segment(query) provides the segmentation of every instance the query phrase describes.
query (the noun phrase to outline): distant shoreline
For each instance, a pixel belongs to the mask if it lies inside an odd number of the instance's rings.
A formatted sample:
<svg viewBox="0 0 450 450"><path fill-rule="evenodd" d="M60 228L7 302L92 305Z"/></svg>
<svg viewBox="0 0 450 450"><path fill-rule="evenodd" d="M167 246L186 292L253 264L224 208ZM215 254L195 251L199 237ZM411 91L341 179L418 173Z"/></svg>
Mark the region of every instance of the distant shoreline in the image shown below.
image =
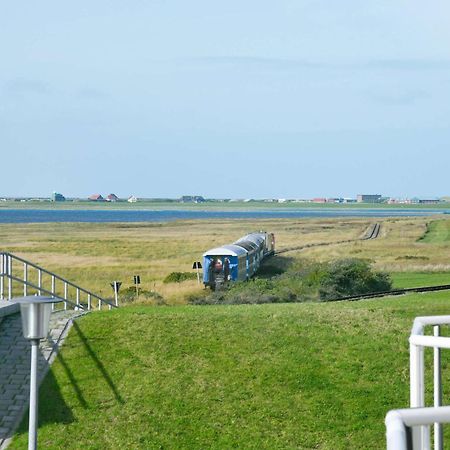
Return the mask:
<svg viewBox="0 0 450 450"><path fill-rule="evenodd" d="M0 205L0 210L92 210L111 211L115 210L146 211L178 210L195 211L209 210L214 211L245 211L264 210L287 211L310 209L315 209L323 211L330 210L360 210L369 209L392 210L437 210L441 211L450 210L450 203L428 204L407 204L335 203L324 203L290 202L282 203L257 201L245 202L214 202L190 203L168 202L139 201L135 203L121 202L72 201L58 202L34 201L2 201Z"/></svg>

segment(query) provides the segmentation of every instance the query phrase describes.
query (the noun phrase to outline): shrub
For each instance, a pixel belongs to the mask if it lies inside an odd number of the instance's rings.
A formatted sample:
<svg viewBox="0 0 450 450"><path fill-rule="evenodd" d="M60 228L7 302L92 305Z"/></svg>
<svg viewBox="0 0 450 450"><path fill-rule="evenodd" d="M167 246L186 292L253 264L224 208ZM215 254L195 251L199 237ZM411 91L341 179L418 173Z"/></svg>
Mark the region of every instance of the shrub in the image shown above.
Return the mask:
<svg viewBox="0 0 450 450"><path fill-rule="evenodd" d="M329 301L348 296L376 292L387 291L391 289L391 281L388 275L384 273L372 271L370 264L366 261L358 259L346 259L324 264L313 263L305 260L291 267L288 272L269 278L256 278L246 282L233 283L229 285L228 289L212 292L205 290L201 296L197 294L192 296L188 301L192 304L253 304L322 301Z"/></svg>
<svg viewBox="0 0 450 450"><path fill-rule="evenodd" d="M377 272L372 270L368 262L360 259L345 259L330 263L320 283L319 294L321 300L328 301L348 296L377 292L389 291L392 287L392 283L388 274L381 272Z"/></svg>
<svg viewBox="0 0 450 450"><path fill-rule="evenodd" d="M197 275L196 273L188 272L173 272L168 275L167 275L163 281L163 283L167 284L170 283L180 283L187 280L192 280L197 279Z"/></svg>
<svg viewBox="0 0 450 450"><path fill-rule="evenodd" d="M154 291L150 291L143 289L139 289L139 296L137 296L136 290L135 286L131 286L120 291L119 294L119 303L131 303L137 301L144 302L148 301L150 303L158 305L165 305L166 303L163 297L158 292Z"/></svg>

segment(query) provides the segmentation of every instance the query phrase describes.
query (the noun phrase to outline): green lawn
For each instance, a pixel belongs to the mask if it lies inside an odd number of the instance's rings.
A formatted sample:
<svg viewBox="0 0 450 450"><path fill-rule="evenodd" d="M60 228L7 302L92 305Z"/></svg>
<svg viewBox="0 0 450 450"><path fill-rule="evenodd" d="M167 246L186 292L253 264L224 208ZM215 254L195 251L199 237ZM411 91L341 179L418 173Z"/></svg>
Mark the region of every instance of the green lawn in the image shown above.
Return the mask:
<svg viewBox="0 0 450 450"><path fill-rule="evenodd" d="M408 406L408 338L414 316L448 313L450 304L448 292L367 301L318 304L289 304L254 306L158 307L128 307L110 312L93 313L79 320L72 330L60 355L40 389L40 449L232 449L379 449L384 447L384 418L388 409ZM10 448L21 449L26 447L26 424ZM444 383L449 387L450 379L445 371ZM444 354L444 368L450 365Z"/></svg>
<svg viewBox="0 0 450 450"><path fill-rule="evenodd" d="M396 289L418 287L443 285L450 284L450 272L396 272L390 274L393 282L393 288Z"/></svg>
<svg viewBox="0 0 450 450"><path fill-rule="evenodd" d="M438 243L436 244L445 243L450 243L450 220L437 220L429 223L427 227L427 231L423 238L419 241L425 243Z"/></svg>

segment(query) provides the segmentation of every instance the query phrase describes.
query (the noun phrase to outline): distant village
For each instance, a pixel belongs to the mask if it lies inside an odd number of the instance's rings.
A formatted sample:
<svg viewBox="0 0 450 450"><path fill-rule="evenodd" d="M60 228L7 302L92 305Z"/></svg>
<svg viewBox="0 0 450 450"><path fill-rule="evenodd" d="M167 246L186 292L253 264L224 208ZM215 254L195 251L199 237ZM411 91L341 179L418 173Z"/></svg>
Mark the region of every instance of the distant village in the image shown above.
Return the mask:
<svg viewBox="0 0 450 450"><path fill-rule="evenodd" d="M86 198L67 197L62 194L54 191L50 197L6 197L0 198L0 201L33 202L124 202L132 203L143 202L195 204L211 202L232 203L248 203L252 202L265 203L279 203L283 204L290 203L340 204L362 203L373 204L437 204L450 202L450 197L436 198L401 198L387 197L380 194L358 194L355 198L333 197L329 198L319 197L308 199L295 199L279 198L257 199L250 198L246 199L222 199L206 198L202 196L198 196L186 195L179 198L139 198L133 195L123 198L119 197L113 193L104 196L98 193L93 194Z"/></svg>

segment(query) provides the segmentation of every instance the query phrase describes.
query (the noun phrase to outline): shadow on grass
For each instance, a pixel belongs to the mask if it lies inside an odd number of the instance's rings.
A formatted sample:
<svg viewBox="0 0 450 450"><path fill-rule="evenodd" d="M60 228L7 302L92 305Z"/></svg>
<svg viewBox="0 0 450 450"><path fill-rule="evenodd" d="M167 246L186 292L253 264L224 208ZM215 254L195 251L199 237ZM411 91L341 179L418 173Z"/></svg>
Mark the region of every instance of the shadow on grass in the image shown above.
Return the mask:
<svg viewBox="0 0 450 450"><path fill-rule="evenodd" d="M47 373L39 389L39 426L50 424L69 424L75 422L76 420L71 408L66 402L63 394L56 378L51 368ZM85 358L89 358L94 364L94 368L98 370L112 392L117 402L124 405L124 401L104 366L89 343L87 338L83 333L77 323L73 321L73 329L77 333L81 343L86 351ZM58 352L57 359L61 366L68 380L81 407L85 409L89 408L88 400L83 393L83 387L81 382L74 373L71 363L68 363L62 354ZM28 432L28 412L26 412L23 417L17 430L17 435L26 435ZM11 434L4 436L0 436L0 440L10 436ZM43 366L48 364L45 360L45 364L41 362ZM39 358L43 358L41 354ZM28 407L28 399L26 402Z"/></svg>
<svg viewBox="0 0 450 450"><path fill-rule="evenodd" d="M57 358L64 370L74 390L78 400L80 404L83 408L87 408L89 406L88 405L84 397L76 379L61 353L58 353Z"/></svg>
<svg viewBox="0 0 450 450"><path fill-rule="evenodd" d="M62 424L70 424L75 420L71 409L65 401L57 381L52 371L49 369L39 389L39 402L38 425L39 427L46 424L53 424L57 423ZM28 410L29 400L27 399L24 406L25 410L21 420L16 432L8 434L10 438L14 434L17 436L28 434L29 411Z"/></svg>
<svg viewBox="0 0 450 450"><path fill-rule="evenodd" d="M100 361L95 352L90 345L87 339L76 322L74 322L73 325L74 330L76 331L79 337L87 352L95 364L97 368L108 385L113 393L117 401L121 404L125 403L123 399L117 389L115 385L102 362Z"/></svg>

